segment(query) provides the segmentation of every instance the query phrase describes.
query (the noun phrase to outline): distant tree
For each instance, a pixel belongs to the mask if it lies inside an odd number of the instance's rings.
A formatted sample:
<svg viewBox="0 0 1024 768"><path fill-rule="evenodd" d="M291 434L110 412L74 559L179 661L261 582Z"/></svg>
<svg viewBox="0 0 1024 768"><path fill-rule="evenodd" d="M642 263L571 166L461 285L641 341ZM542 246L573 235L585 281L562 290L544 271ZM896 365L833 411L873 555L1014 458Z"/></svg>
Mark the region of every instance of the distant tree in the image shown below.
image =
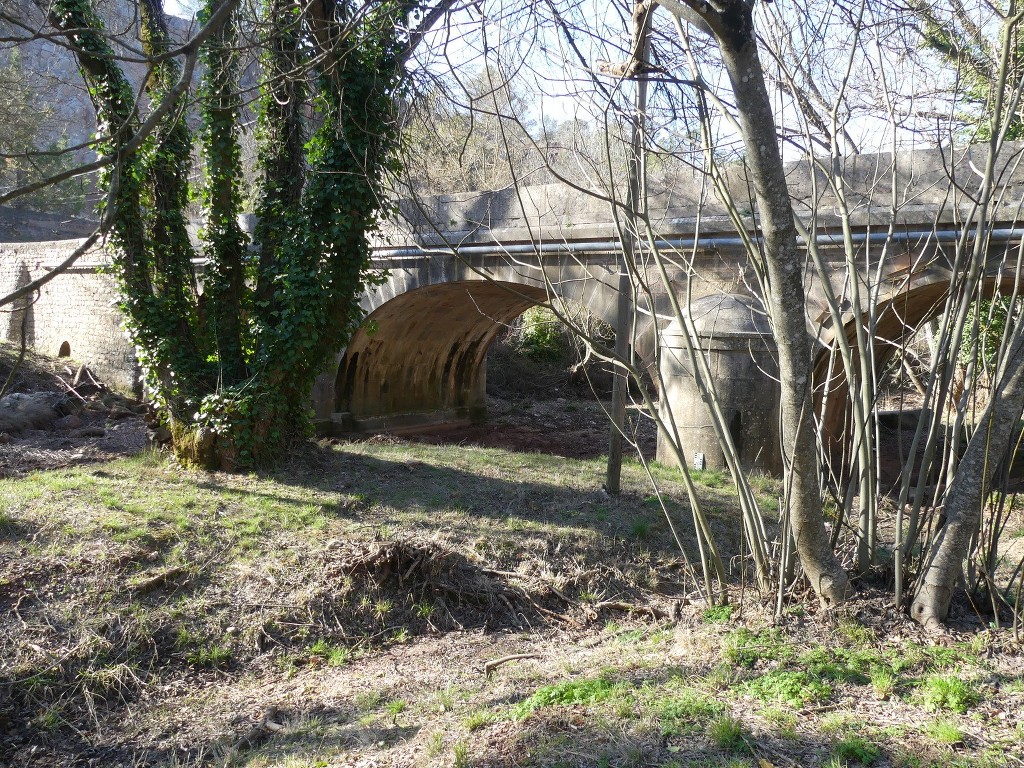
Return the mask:
<svg viewBox="0 0 1024 768"><path fill-rule="evenodd" d="M5 63L0 63L0 122L3 126L0 136L0 191L8 190L47 178L75 165L77 159L68 149L66 137L53 138L50 134L52 110L41 107L22 67L19 52L15 47L8 55ZM47 186L17 199L18 205L44 211L77 214L83 211L85 202L86 182L79 178Z"/></svg>
<svg viewBox="0 0 1024 768"><path fill-rule="evenodd" d="M498 68L489 68L446 83L432 82L409 100L405 110L405 141L410 150L404 162L406 177L411 188L421 194L446 194L465 191L502 189L511 186L518 179L536 182L536 173L545 167L530 132L536 128L525 117L530 107L523 95L514 93Z"/></svg>
<svg viewBox="0 0 1024 768"><path fill-rule="evenodd" d="M909 9L921 20L923 45L953 67L954 73L953 98L962 106L961 117L973 135L968 139L985 139L997 134L1008 140L1024 139L1024 106L1021 102L1021 87L1024 82L1024 34L1013 18L1019 11L1016 2L1003 1L976 6L959 2L912 2ZM1000 109L994 109L998 90Z"/></svg>

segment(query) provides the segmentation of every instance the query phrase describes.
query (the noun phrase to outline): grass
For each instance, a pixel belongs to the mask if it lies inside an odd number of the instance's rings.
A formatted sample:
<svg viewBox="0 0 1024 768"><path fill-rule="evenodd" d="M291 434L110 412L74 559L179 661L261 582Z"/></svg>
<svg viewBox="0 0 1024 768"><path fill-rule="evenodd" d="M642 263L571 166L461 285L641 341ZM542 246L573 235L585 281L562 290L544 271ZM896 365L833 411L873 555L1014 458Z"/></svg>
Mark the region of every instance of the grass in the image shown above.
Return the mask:
<svg viewBox="0 0 1024 768"><path fill-rule="evenodd" d="M881 751L878 746L857 735L849 735L834 744L832 752L834 757L840 761L847 763L851 762L865 766L873 765L881 755Z"/></svg>
<svg viewBox="0 0 1024 768"><path fill-rule="evenodd" d="M938 711L942 710L960 713L965 713L980 701L980 695L974 684L952 675L931 675L923 681L918 690L918 694L925 709L929 711Z"/></svg>
<svg viewBox="0 0 1024 768"><path fill-rule="evenodd" d="M708 624L723 624L728 623L733 614L734 606L726 604L727 605L718 605L707 608L701 614L703 621Z"/></svg>
<svg viewBox="0 0 1024 768"><path fill-rule="evenodd" d="M321 638L316 641L309 649L310 658L318 659L322 659L328 666L335 667L343 666L351 661L352 653L352 649L344 645L332 644L325 639Z"/></svg>
<svg viewBox="0 0 1024 768"><path fill-rule="evenodd" d="M775 729L780 738L792 741L798 739L798 718L791 710L774 706L762 708L759 713L762 718Z"/></svg>
<svg viewBox="0 0 1024 768"><path fill-rule="evenodd" d="M870 650L839 648L827 648L819 647L801 654L797 662L811 674L825 680L853 683L859 685L867 683L870 679L868 672L873 668L878 668L882 661L879 655Z"/></svg>
<svg viewBox="0 0 1024 768"><path fill-rule="evenodd" d="M882 699L888 699L895 693L899 680L898 676L889 668L881 666L875 666L870 673L870 683L877 696Z"/></svg>
<svg viewBox="0 0 1024 768"><path fill-rule="evenodd" d="M782 660L791 657L794 653L793 647L786 643L778 630L774 629L753 630L743 627L727 635L723 640L722 653L723 659L733 665L752 668L759 663Z"/></svg>
<svg viewBox="0 0 1024 768"><path fill-rule="evenodd" d="M950 746L962 743L964 741L966 734L955 722L945 719L939 719L927 723L924 727L924 733L933 741L938 744Z"/></svg>
<svg viewBox="0 0 1024 768"><path fill-rule="evenodd" d="M742 724L739 720L729 715L718 718L711 723L708 729L709 735L713 743L721 749L733 752L747 751L744 730Z"/></svg>
<svg viewBox="0 0 1024 768"><path fill-rule="evenodd" d="M154 455L0 481L0 547L0 584L19 613L0 617L0 680L12 696L0 704L0 722L12 721L44 752L77 731L92 733L94 716L112 738L131 739L120 720L128 710L153 733L176 733L173 711L187 711L200 726L172 737L186 763L201 764L194 744L226 756L268 702L290 702L279 719L287 728L231 758L231 766L346 764L511 764L576 768L603 760L609 765L757 765L762 743L798 764L865 764L921 756L921 765L996 764L958 720L960 713L1014 706L1022 684L1012 665L989 669L999 658L966 643L944 648L890 638L850 619L826 620L812 608L787 614L773 627L769 610L751 596L725 606L684 605L681 623L595 607L601 601L659 605L693 589L664 524L651 513L647 483L638 465L625 463L622 496L612 500L599 494L604 462L384 441L321 448L311 462L263 476L183 473ZM478 605L461 589L502 572L511 594L540 585L531 595L545 608L566 613L578 628L534 612L519 626L488 624L489 595ZM427 543L458 559L466 578L429 584L420 579L415 558L381 563L368 559L382 544ZM699 488L727 554L736 522L725 477L704 473ZM653 468L686 542L685 490L671 471ZM993 750L1011 750L1020 734L979 719ZM507 663L486 676L481 671L493 658L535 651L538 659ZM754 491L771 496L778 487L762 477ZM890 713L900 722L922 724L893 730ZM628 521L650 521L641 536ZM998 687L970 681L1004 680Z"/></svg>
<svg viewBox="0 0 1024 768"><path fill-rule="evenodd" d="M468 731L472 732L480 729L496 721L497 717L495 713L484 709L478 709L473 711L463 720L463 724Z"/></svg>
<svg viewBox="0 0 1024 768"><path fill-rule="evenodd" d="M521 719L544 707L582 705L591 704L609 699L622 691L623 687L615 683L605 676L595 678L567 681L541 687L513 708L512 713L513 717Z"/></svg>
<svg viewBox="0 0 1024 768"><path fill-rule="evenodd" d="M740 693L751 696L763 702L788 705L795 708L802 707L813 702L820 702L828 699L833 691L831 686L811 674L801 671L778 670L770 672L738 684L737 689Z"/></svg>
<svg viewBox="0 0 1024 768"><path fill-rule="evenodd" d="M700 691L690 688L684 688L657 695L651 705L661 726L662 734L671 735L691 732L705 722L723 715L726 708L723 703Z"/></svg>

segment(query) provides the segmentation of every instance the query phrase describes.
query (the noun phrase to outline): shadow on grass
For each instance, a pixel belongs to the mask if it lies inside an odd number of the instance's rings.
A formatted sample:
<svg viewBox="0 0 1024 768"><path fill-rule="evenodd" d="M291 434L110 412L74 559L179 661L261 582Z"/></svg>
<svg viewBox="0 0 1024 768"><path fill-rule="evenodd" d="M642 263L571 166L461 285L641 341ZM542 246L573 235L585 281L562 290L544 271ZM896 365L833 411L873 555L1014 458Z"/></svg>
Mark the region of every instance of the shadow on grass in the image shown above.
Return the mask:
<svg viewBox="0 0 1024 768"><path fill-rule="evenodd" d="M458 467L433 459L432 452L454 449L403 443L385 448L391 457L368 455L366 446L308 446L290 468L265 475L265 479L289 488L316 490L326 517L386 528L386 532L430 535L438 531L470 537L484 532L528 536L598 535L664 556L679 556L679 551L659 503L636 466L631 469L636 476L619 497L611 499L602 489L604 464L596 461L574 461L533 454L520 454L490 449L467 449L471 458ZM729 500L709 490L706 508L724 556L738 547L738 524ZM690 559L699 557L689 505L680 488L665 483L664 501ZM311 500L305 496L292 497L255 487L246 490L246 495L297 513ZM226 486L214 475L197 483L198 487L212 491L224 491ZM537 481L546 473L558 473L563 479L558 482ZM480 464L481 471L473 471L473 463Z"/></svg>
<svg viewBox="0 0 1024 768"><path fill-rule="evenodd" d="M843 737L801 732L796 738L785 738L775 730L752 733L741 726L732 740L716 734L716 724L711 722L693 722L681 733L666 735L660 727L632 722L609 723L574 710L558 709L536 714L512 727L495 728L465 741L471 758L463 764L476 768L529 768L547 766L570 768L645 766L663 766L667 768L726 766L730 768L787 765L815 768L826 765L863 765L854 756L860 743ZM865 765L892 764L881 748L866 742ZM935 761L936 768L947 763Z"/></svg>
<svg viewBox="0 0 1024 768"><path fill-rule="evenodd" d="M202 766L283 765L287 766L328 765L321 757L327 755L354 754L369 750L381 752L414 739L423 726L403 723L404 718L380 712L362 716L354 707L317 705L305 710L278 713L267 723L236 723L234 731L212 740L199 743L181 743L142 753L136 752L131 765L170 766ZM111 753L130 754L130 744L124 744Z"/></svg>

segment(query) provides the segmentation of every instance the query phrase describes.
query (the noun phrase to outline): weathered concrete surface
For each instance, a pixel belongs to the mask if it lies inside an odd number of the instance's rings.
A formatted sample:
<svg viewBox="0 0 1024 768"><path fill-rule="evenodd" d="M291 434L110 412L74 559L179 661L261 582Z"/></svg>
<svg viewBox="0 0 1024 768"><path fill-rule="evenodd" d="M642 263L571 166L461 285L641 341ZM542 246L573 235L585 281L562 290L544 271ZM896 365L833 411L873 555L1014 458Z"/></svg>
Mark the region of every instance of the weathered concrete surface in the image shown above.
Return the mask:
<svg viewBox="0 0 1024 768"><path fill-rule="evenodd" d="M773 379L779 375L770 325L763 311L751 297L721 294L693 301L687 308L709 367L725 427L743 469L780 474L783 468L778 438L779 390ZM714 422L701 394L686 343L686 333L675 319L661 334L661 371L664 388L660 403L662 420L676 425L683 461L695 469L724 469L727 464ZM661 462L673 465L680 464L668 436L663 430L659 435L657 454Z"/></svg>

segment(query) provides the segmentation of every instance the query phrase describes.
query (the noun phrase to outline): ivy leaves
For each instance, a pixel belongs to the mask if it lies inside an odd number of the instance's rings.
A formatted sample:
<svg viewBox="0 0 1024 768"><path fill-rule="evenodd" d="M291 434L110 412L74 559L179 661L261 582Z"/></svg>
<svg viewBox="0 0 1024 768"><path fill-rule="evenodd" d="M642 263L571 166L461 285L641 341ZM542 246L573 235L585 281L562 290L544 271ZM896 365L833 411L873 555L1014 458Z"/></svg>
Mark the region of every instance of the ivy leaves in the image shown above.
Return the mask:
<svg viewBox="0 0 1024 768"><path fill-rule="evenodd" d="M291 0L267 0L263 15L264 36L257 121L260 182L256 236L251 248L238 224L243 174L238 138L242 118L235 18L208 36L201 53L205 74L197 95L204 183L203 275L193 274L193 247L186 230L183 208L194 195L188 175L193 139L178 109L171 109L143 151L123 158L102 182L119 184L112 250L127 325L153 396L175 436L175 452L186 463L231 468L268 464L280 457L291 442L310 433L308 394L324 363L348 340L359 319L358 301L365 283L378 277L371 271L369 235L377 225L385 196L384 177L395 165L399 140L394 98L402 88L400 25L405 5L386 1L369 10L351 0L337 3L330 22L309 16L315 9ZM120 153L135 115L134 93L111 50L90 0L56 0L52 18L72 35L101 125L109 127L101 152ZM147 92L154 105L167 97L180 69L170 57L158 2L147 0L141 13L143 49L157 61ZM199 18L209 19L222 0L208 0Z"/></svg>

